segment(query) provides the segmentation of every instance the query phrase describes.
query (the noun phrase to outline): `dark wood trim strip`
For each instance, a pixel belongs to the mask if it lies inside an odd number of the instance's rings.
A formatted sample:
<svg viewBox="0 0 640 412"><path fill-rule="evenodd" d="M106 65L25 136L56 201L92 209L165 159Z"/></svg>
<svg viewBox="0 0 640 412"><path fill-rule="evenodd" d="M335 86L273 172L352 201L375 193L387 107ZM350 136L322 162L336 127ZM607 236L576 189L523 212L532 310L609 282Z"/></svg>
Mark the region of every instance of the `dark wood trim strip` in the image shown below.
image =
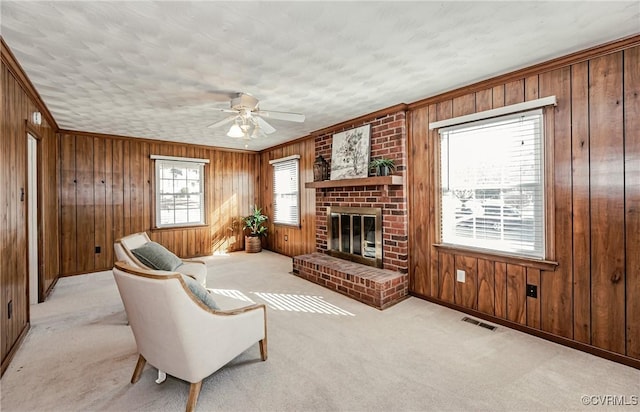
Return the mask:
<svg viewBox="0 0 640 412"><path fill-rule="evenodd" d="M262 154L260 155L269 151L276 150L282 148L287 147L294 144L298 144L309 139L314 139L315 141L315 136L311 135L305 135L307 136L300 137L293 140L282 143L279 144L262 150L257 153Z"/></svg>
<svg viewBox="0 0 640 412"><path fill-rule="evenodd" d="M199 145L195 144L170 141L130 136L115 135L102 133L64 129L60 129L57 131L62 134L81 136L96 137L115 140L131 141L133 138L137 142L146 142L150 144L159 144L183 147L187 146L200 149L211 150L240 153L257 154L260 152L238 149L224 148L213 146Z"/></svg>
<svg viewBox="0 0 640 412"><path fill-rule="evenodd" d="M10 350L2 361L1 365L0 378L4 374L10 363L20 347L30 328L30 324L28 321L13 345Z"/></svg>
<svg viewBox="0 0 640 412"><path fill-rule="evenodd" d="M482 250L451 245L443 244L433 244L432 246L443 251L457 255L461 255L489 260L497 262L502 262L548 271L554 271L558 264L556 261L540 260L536 259L490 252Z"/></svg>
<svg viewBox="0 0 640 412"><path fill-rule="evenodd" d="M483 313L476 310L460 306L431 297L419 294L411 291L409 295L461 312L513 329L556 343L600 357L608 360L626 365L636 369L640 369L640 359L636 359L579 342L536 329Z"/></svg>
<svg viewBox="0 0 640 412"><path fill-rule="evenodd" d="M407 104L403 103L395 105L349 120L337 124L312 132L310 135L314 137L334 132L343 129L358 126L365 122L381 117L399 112L406 112L408 108ZM271 148L267 148L266 150L271 150Z"/></svg>
<svg viewBox="0 0 640 412"><path fill-rule="evenodd" d="M1 49L1 59L7 66L10 71L16 78L20 84L42 113L44 117L54 131L57 131L59 127L51 113L34 86L26 74L13 53L2 37L0 37Z"/></svg>
<svg viewBox="0 0 640 412"><path fill-rule="evenodd" d="M560 57L484 80L411 103L408 105L408 109L412 110L432 104L489 88L516 80L554 70L591 59L595 57L615 53L633 47L640 45L640 33L629 36Z"/></svg>

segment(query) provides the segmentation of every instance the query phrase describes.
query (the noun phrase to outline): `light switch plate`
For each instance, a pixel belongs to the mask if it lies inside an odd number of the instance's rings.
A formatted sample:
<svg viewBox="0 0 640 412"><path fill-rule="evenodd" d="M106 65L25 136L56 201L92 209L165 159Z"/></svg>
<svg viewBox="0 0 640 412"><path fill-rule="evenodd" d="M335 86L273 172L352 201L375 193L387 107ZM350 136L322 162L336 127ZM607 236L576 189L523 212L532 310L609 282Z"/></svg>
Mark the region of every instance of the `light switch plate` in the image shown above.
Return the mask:
<svg viewBox="0 0 640 412"><path fill-rule="evenodd" d="M464 283L465 281L466 274L464 270L457 270L456 273L456 278L458 282Z"/></svg>

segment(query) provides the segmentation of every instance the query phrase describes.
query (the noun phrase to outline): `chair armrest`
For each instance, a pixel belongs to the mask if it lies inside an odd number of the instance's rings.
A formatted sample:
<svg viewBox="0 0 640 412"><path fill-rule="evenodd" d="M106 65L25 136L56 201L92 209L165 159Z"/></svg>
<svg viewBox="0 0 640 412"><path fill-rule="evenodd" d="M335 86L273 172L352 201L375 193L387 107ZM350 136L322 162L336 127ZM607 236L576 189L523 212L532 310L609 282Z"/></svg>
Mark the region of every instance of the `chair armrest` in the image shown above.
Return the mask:
<svg viewBox="0 0 640 412"><path fill-rule="evenodd" d="M266 314L266 308L265 304L256 304L228 310L214 310L213 312L217 315L230 316L239 314L244 313L255 310L264 309Z"/></svg>
<svg viewBox="0 0 640 412"><path fill-rule="evenodd" d="M193 263L199 263L205 265L207 264L203 261L195 259L180 259L184 262Z"/></svg>

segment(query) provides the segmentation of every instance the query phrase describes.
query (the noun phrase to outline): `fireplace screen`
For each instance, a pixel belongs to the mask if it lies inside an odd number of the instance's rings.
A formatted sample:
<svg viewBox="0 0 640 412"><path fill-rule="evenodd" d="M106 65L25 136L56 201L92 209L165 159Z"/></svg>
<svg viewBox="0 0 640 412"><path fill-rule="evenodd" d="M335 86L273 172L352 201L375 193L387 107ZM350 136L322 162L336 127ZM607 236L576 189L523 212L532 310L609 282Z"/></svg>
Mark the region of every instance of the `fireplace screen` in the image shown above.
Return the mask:
<svg viewBox="0 0 640 412"><path fill-rule="evenodd" d="M328 207L328 254L334 256L377 267L382 267L382 234L381 209L375 208Z"/></svg>

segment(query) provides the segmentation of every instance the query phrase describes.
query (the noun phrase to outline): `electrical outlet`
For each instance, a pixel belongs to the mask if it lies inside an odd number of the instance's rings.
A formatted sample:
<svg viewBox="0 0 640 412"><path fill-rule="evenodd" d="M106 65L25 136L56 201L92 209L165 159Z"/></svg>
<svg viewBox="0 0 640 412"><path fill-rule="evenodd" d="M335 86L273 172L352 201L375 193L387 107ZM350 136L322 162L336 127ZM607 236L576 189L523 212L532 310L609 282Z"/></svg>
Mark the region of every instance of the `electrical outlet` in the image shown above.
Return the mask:
<svg viewBox="0 0 640 412"><path fill-rule="evenodd" d="M457 281L463 283L465 282L466 274L464 270L457 270L456 273L456 277Z"/></svg>
<svg viewBox="0 0 640 412"><path fill-rule="evenodd" d="M537 298L537 286L535 285L527 284L526 287L526 296L528 297Z"/></svg>
<svg viewBox="0 0 640 412"><path fill-rule="evenodd" d="M284 235L284 241L288 241L288 235Z"/></svg>
<svg viewBox="0 0 640 412"><path fill-rule="evenodd" d="M101 247L99 246L95 246L95 253L101 253Z"/></svg>

